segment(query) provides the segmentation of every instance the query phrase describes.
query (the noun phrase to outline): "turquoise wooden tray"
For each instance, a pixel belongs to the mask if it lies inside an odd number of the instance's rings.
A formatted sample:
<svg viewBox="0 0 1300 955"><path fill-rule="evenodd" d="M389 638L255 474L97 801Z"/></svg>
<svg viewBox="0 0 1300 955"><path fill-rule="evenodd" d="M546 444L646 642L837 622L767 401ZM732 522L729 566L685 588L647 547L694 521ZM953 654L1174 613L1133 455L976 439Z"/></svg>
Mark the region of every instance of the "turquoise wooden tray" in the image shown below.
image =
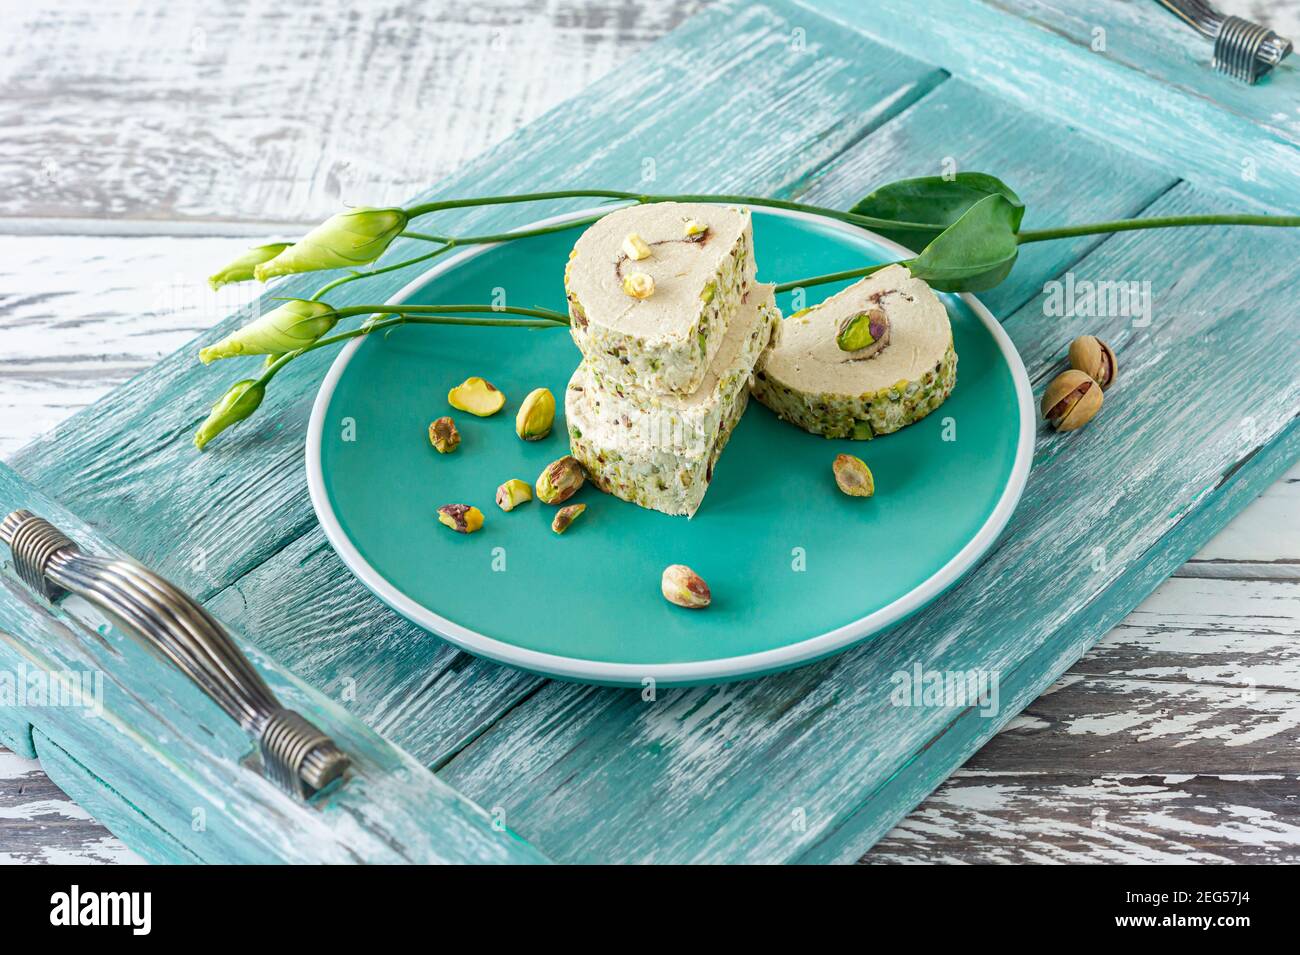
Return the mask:
<svg viewBox="0 0 1300 955"><path fill-rule="evenodd" d="M1023 497L999 539L963 579L919 611L836 655L760 679L687 687L603 688L555 680L467 653L401 616L367 590L335 553L313 511L303 464L307 420L334 355L313 354L278 375L257 415L196 454L189 436L242 366L200 368L194 351L247 321L254 304L17 454L0 472L0 512L29 507L93 550L132 555L183 587L230 627L274 692L334 737L354 760L348 779L304 805L281 793L262 776L247 735L190 684L78 599L44 602L6 567L0 574L0 670L41 675L91 671L103 675L102 716L34 702L0 708L0 742L39 759L59 784L145 857L159 861L474 861L853 862L1300 454L1299 236L1279 230L1189 229L1028 244L1007 281L981 297L1020 355L1035 394L1062 368L1070 339L1096 333L1118 351L1121 373L1094 422L1075 434L1039 433ZM583 186L668 192L743 191L846 209L881 182L956 168L997 173L1026 199L1028 230L1129 216L1294 211L1300 191L1300 82L1294 56L1257 87L1242 87L1208 70L1209 48L1154 3L1095 0L1081 19L1072 0L764 0L719 5L414 200ZM538 511L489 516L522 571L532 547L595 548L625 522L650 529L659 519L589 495L594 510L563 539L546 539ZM1144 316L1060 314L1048 306L1065 282L1146 282L1152 308ZM576 209L577 203L469 209L436 220L449 233L485 234ZM916 674L972 674L998 686L995 706L897 693ZM916 430L856 447L878 468L882 506L911 482L892 458L935 426L925 421ZM387 300L421 275L407 269L338 288L337 305ZM719 481L739 481L746 444L778 426L755 407L723 460ZM707 567L720 599L704 624L756 609L725 604L739 586L727 566ZM358 348L356 356L437 348L446 337L408 333ZM706 499L699 526L728 526L730 503L721 485ZM470 422L458 466L468 466L474 441L495 442L500 421ZM954 409L978 388L970 350L964 348ZM412 450L447 383L430 374ZM849 624L867 609L844 604L803 633ZM781 439L817 460L838 445L792 433ZM278 283L270 296L311 294L320 276ZM456 282L491 265L490 252L455 269ZM517 548L504 518L526 521ZM500 372L515 393L531 377ZM570 624L540 617L530 633ZM545 352L524 353L546 378ZM390 261L415 254L400 242Z"/></svg>
<svg viewBox="0 0 1300 955"><path fill-rule="evenodd" d="M308 487L323 530L344 561L369 589L404 616L472 653L560 678L622 684L704 682L773 672L841 650L916 611L954 583L988 550L1010 517L1028 475L1036 425L1029 381L1018 355L996 320L972 297L945 296L959 358L959 384L941 411L898 433L871 442L831 441L794 429L754 402L718 464L704 506L692 520L651 512L587 488L576 499L589 509L562 539L549 529L555 509L536 502L505 515L492 504L496 485L513 476L531 482L547 463L569 452L562 416L548 439L526 443L514 436L513 419L520 397L543 384L560 397L581 355L564 331L408 327L351 343L334 362L315 404L307 436ZM580 228L521 243L472 250L417 279L393 299L413 305L475 301L485 288L504 287L511 301L564 309L562 270ZM836 221L757 210L754 227L761 280L817 273L906 258L907 250ZM708 580L716 599L706 614L671 606L659 594L660 572L671 563L688 563ZM445 392L470 374L485 376L509 397L502 413L479 420L447 406ZM846 497L834 485L829 463L841 451L865 456L876 477L877 495L869 501ZM435 522L437 505L474 503L487 514L483 531L456 535ZM448 412L457 417L463 444L454 455L439 455L427 443L428 422ZM842 283L817 290L810 304L844 287Z"/></svg>

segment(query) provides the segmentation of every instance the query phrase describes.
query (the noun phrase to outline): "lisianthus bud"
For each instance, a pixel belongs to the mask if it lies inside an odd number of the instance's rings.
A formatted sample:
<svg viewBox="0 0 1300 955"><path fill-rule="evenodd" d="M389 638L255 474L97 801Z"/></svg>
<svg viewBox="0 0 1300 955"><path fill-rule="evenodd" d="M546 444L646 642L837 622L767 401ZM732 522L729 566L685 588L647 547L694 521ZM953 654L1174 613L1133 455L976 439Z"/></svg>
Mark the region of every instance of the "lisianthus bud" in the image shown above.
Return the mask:
<svg viewBox="0 0 1300 955"><path fill-rule="evenodd" d="M286 353L307 346L326 333L338 322L338 316L332 307L322 302L291 299L234 332L216 344L200 349L199 358L205 365L217 359L246 355L264 354L269 355Z"/></svg>
<svg viewBox="0 0 1300 955"><path fill-rule="evenodd" d="M195 446L201 450L214 437L229 427L247 418L256 411L265 395L265 388L254 379L246 379L235 383L213 406L207 418L199 428L194 437Z"/></svg>
<svg viewBox="0 0 1300 955"><path fill-rule="evenodd" d="M254 275L260 281L286 274L359 266L373 261L379 257L398 234L405 228L408 218L404 210L397 208L375 208L361 207L334 215L271 260L255 266Z"/></svg>
<svg viewBox="0 0 1300 955"><path fill-rule="evenodd" d="M286 249L290 247L291 243L272 243L251 248L208 279L210 287L215 291L225 285L254 279L254 267L273 259Z"/></svg>

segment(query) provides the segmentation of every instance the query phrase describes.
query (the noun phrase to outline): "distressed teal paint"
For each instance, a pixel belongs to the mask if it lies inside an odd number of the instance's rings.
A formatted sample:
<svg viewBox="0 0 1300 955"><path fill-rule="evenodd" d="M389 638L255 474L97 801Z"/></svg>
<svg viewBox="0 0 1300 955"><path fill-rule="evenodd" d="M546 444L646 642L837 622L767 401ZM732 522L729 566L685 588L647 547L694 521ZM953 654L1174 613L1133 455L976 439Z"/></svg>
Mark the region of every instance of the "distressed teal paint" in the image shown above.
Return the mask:
<svg viewBox="0 0 1300 955"><path fill-rule="evenodd" d="M33 726L38 756L42 739L52 740L72 761L59 759L55 774L75 789L89 791L97 776L116 792L98 796L113 812L106 824L156 857L168 854L163 841L142 839L127 804L181 846L172 861L243 862L347 862L352 861L545 862L533 848L496 827L486 812L445 786L415 762L235 635L282 704L306 715L354 759L347 782L303 804L280 792L248 763L254 746L244 732L175 668L156 657L79 598L69 597L52 606L29 592L7 563L0 575L0 668L11 673L39 670L67 681L82 673L100 674L91 697L97 706L29 705L21 712ZM112 542L0 464L0 514L23 507L47 518L91 553L121 554Z"/></svg>
<svg viewBox="0 0 1300 955"><path fill-rule="evenodd" d="M1300 143L1300 59L1293 55L1257 87L1245 87L1209 69L1210 45L1153 1L1092 0L1084 6L1069 0L925 0L923 26L918 26L919 5L910 0L793 0L808 11L929 62L944 65L954 76L973 82L1027 111L1082 129L1204 189L1229 193L1264 208L1295 213L1300 189L1300 168L1295 151ZM1027 137L1024 144L1044 164L1054 162L1054 142L1041 137ZM1106 49L1094 50L1095 30L1101 30ZM979 117L966 117L961 121L979 124ZM1081 206L1077 221L1088 221Z"/></svg>
<svg viewBox="0 0 1300 955"><path fill-rule="evenodd" d="M1042 293L1005 322L1038 388L1061 369L1068 341L1087 330L1115 344L1121 372L1098 417L1079 433L1042 435L1024 498L999 544L974 574L924 611L851 652L799 671L734 686L664 692L652 706L635 695L550 683L451 760L441 774L461 792L510 805L521 832L560 860L749 861L852 858L901 817L1072 661L1296 454L1288 434L1300 409L1300 381L1283 370L1300 367L1300 344L1285 306L1261 321L1257 296L1241 296L1241 269L1255 275L1258 295L1279 304L1300 280L1300 234L1197 230L1176 234L1136 233L1114 238L1072 267L1079 281L1130 278L1152 282L1152 324L1143 327L1124 317L1047 318ZM1005 710L977 717L961 706L901 707L892 698L895 676L919 664L926 673L998 673ZM1152 214L1193 214L1215 203L1183 185L1151 207ZM1259 469L1237 465L1264 455Z"/></svg>
<svg viewBox="0 0 1300 955"><path fill-rule="evenodd" d="M65 750L38 730L33 733L34 750L43 770L62 791L148 862L156 864L183 864L200 863L204 861L125 799L114 789L100 778L91 773ZM190 826L206 825L206 818L196 817Z"/></svg>
<svg viewBox="0 0 1300 955"><path fill-rule="evenodd" d="M877 133L847 149L794 194L803 201L836 208L848 208L878 185L906 177L941 175L951 170L996 171L1026 201L1025 229L1079 221L1084 210L1098 221L1136 216L1178 181L1174 175L1134 161L1133 155L1096 137L1089 129L1069 126L1025 111L955 76L927 95L925 99L885 124ZM1022 246L1015 269L1004 283L978 297L998 317L1007 317L1040 292L1044 281L1056 276L1100 244L1104 238L1095 236Z"/></svg>
<svg viewBox="0 0 1300 955"><path fill-rule="evenodd" d="M1279 232L1198 230L1121 236L1028 250L996 302L1038 385L1059 369L1070 336L1095 330L1117 346L1122 374L1098 419L1078 435L1044 437L1026 499L1001 545L958 590L869 646L775 678L732 686L666 692L649 705L636 693L553 684L466 657L396 618L347 577L311 522L300 468L302 430L327 354L283 374L259 417L197 456L188 445L190 430L239 368L198 370L191 348L171 357L19 454L14 462L44 496L0 470L0 505L49 506L89 542L115 541L205 598L278 661L260 660L281 691L352 743L376 775L343 794L356 812L392 827L388 843L351 833L367 859L419 854L511 859L521 844L481 832L482 817L428 775L420 763L481 805L504 807L510 825L554 859L848 861L869 845L1296 456L1297 383L1277 371L1300 363L1294 336L1297 238ZM1295 128L1274 117L1279 99L1295 104L1295 64L1256 90L1232 87L1177 40L1139 72L1128 31L1145 24L1182 29L1153 4L1098 2L1088 12L1109 29L1113 57L1095 55L1063 2L770 1L716 8L475 162L428 195L504 192L578 182L632 188L652 155L659 187L798 193L843 206L882 179L922 172L951 154L966 168L989 162L1029 200L1033 227L1149 212L1293 206L1300 184ZM27 721L69 757L55 769L93 806L96 776L152 823L208 860L333 857L339 833L292 814L237 762L247 746L215 709L116 637L115 732L58 712L0 716L6 732L28 738ZM917 659L928 667L1005 669L1002 718L896 709L881 703L891 673ZM0 626L23 643L0 642L0 667L28 657L53 666L81 661L95 627L32 603L0 576ZM1044 318L1041 286L1069 267L1078 277L1150 279L1155 292L1152 324ZM204 841L189 831L189 809L218 783L236 787L228 814ZM518 211L493 209L437 220L440 226L482 231L523 221ZM1101 527L1112 537L1104 572L1071 558ZM339 296L341 305L388 294L412 276L402 273ZM113 825L146 850L150 840L123 807ZM648 100L657 122L631 129L624 117ZM720 68L704 75L692 66L704 50ZM293 280L274 294L314 289L316 280ZM1242 179L1242 156L1258 160L1258 178ZM339 700L346 676L355 679L356 699ZM202 340L211 341L247 316L235 316ZM728 131L700 151L702 130ZM1181 178L1218 199L1179 186L1149 205ZM796 27L814 54L794 49Z"/></svg>

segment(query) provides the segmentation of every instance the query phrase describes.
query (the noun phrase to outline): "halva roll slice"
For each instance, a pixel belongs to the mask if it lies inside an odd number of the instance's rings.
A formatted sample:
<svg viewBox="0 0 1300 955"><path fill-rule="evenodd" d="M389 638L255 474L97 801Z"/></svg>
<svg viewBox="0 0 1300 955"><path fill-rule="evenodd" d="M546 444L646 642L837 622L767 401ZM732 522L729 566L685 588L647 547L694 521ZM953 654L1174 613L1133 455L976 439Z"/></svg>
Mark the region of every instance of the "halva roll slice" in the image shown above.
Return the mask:
<svg viewBox="0 0 1300 955"><path fill-rule="evenodd" d="M583 466L597 487L624 500L671 515L694 516L712 480L715 464L746 408L749 391L743 387L722 407L716 434L702 454L648 446L639 442L628 442L625 425L610 421L590 407L587 400L588 388L584 364L576 372L566 392L566 416L570 431L571 453Z"/></svg>
<svg viewBox="0 0 1300 955"><path fill-rule="evenodd" d="M780 313L776 308L772 285L752 285L706 373L700 387L692 395L658 395L605 377L601 364L583 361L585 375L575 375L571 386L585 390L584 400L589 414L619 427L620 449L639 447L702 455L712 448L725 415L734 407L736 395L748 388L754 368L780 326Z"/></svg>
<svg viewBox="0 0 1300 955"><path fill-rule="evenodd" d="M573 338L588 361L601 367L604 377L651 391L688 395L698 390L755 273L749 210L704 204L667 202L629 206L602 218L585 231L575 245L564 275Z"/></svg>
<svg viewBox="0 0 1300 955"><path fill-rule="evenodd" d="M828 437L865 439L895 431L922 418L943 403L954 387L957 361L948 314L928 284L914 277L902 265L893 265L874 273L814 307L792 315L783 322L778 343L763 358L754 376L753 396L784 419L808 431Z"/></svg>

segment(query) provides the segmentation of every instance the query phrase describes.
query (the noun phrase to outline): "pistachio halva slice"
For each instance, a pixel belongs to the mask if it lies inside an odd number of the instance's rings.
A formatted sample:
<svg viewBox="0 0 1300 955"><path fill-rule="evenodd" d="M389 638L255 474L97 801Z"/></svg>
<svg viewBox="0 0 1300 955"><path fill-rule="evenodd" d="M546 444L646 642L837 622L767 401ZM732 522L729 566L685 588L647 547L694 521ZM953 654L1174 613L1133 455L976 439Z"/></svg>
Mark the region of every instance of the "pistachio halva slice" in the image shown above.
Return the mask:
<svg viewBox="0 0 1300 955"><path fill-rule="evenodd" d="M573 338L589 363L601 365L604 376L657 393L691 394L698 389L755 274L749 211L707 204L667 202L630 206L602 218L586 230L575 245L564 274Z"/></svg>
<svg viewBox="0 0 1300 955"><path fill-rule="evenodd" d="M926 283L913 277L903 265L891 265L850 286L819 305L790 316L782 324L778 342L759 364L752 389L755 398L786 420L810 432L833 438L869 439L875 435L893 432L926 416L945 400L955 384L957 360L948 315L942 303ZM850 352L840 345L862 345L869 334L873 342ZM871 334L873 317L881 337ZM872 313L883 312L884 324Z"/></svg>
<svg viewBox="0 0 1300 955"><path fill-rule="evenodd" d="M583 393L584 413L608 425L620 449L660 449L699 455L707 452L715 443L721 421L735 404L735 396L746 389L759 358L769 346L781 322L771 285L755 284L747 294L698 390L690 395L656 395L605 377L599 365L584 361L570 381L570 390Z"/></svg>
<svg viewBox="0 0 1300 955"><path fill-rule="evenodd" d="M694 515L713 478L714 466L747 405L750 374L780 323L770 286L759 286L751 292L698 391L690 396L652 396L631 387L609 386L596 379L586 361L579 367L566 391L566 413L572 453L583 465L594 484L617 497L672 515Z"/></svg>

